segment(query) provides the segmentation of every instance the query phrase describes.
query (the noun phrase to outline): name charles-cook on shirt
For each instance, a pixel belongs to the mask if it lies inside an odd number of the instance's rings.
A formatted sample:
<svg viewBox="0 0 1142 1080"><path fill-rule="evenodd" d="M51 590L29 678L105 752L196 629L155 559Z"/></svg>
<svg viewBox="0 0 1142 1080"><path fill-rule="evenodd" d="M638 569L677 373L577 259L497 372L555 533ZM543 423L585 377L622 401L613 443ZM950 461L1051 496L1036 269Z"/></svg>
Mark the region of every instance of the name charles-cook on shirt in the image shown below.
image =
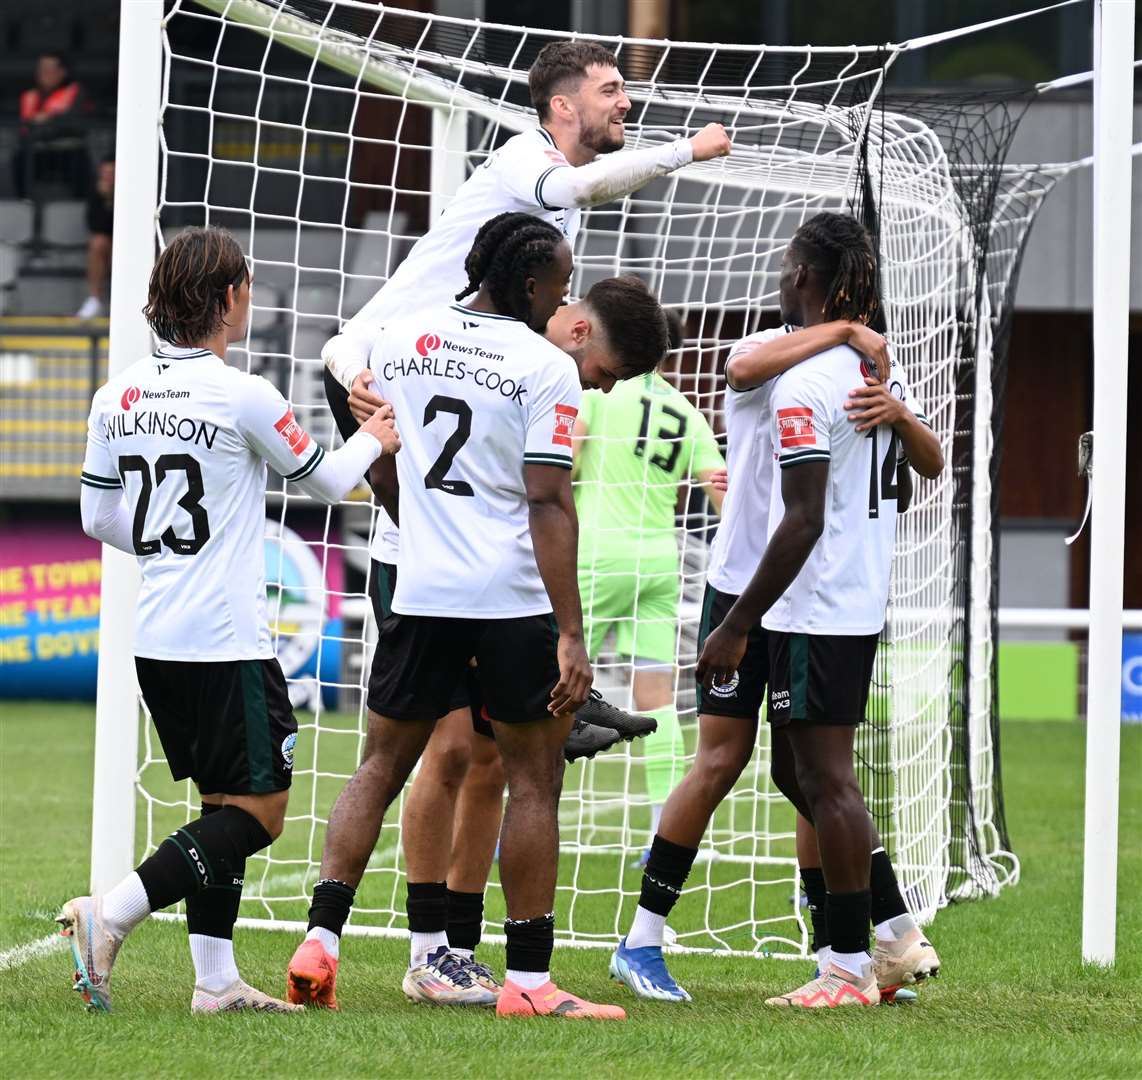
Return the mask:
<svg viewBox="0 0 1142 1080"><path fill-rule="evenodd" d="M504 377L500 372L484 367L472 367L463 360L439 357L414 357L410 358L385 362L380 373L385 381L390 381L398 376L425 375L462 381L466 379L485 389L496 392L522 407L527 389L514 379ZM485 354L493 358L493 354Z"/></svg>
<svg viewBox="0 0 1142 1080"><path fill-rule="evenodd" d="M105 423L105 435L108 440L136 435L160 435L212 449L218 430L217 425L189 417L146 410L138 412L122 413L111 416Z"/></svg>

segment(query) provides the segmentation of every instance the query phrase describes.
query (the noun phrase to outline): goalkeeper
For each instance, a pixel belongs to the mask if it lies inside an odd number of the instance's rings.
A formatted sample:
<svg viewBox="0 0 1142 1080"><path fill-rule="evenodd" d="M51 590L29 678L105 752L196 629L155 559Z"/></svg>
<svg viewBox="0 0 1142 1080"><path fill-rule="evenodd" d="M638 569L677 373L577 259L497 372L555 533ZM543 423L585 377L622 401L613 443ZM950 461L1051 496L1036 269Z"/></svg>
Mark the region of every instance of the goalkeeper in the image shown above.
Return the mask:
<svg viewBox="0 0 1142 1080"><path fill-rule="evenodd" d="M594 662L610 630L615 630L616 651L633 662L633 709L657 719L657 731L645 737L644 749L647 790L652 810L651 835L656 832L663 805L682 772L684 749L675 707L674 675L681 580L674 519L681 485L702 484L715 511L720 512L724 492L715 483L725 465L713 432L700 410L659 374L654 372L615 385L608 395L594 390L584 394L575 427L574 492L580 522L579 579L587 654ZM681 347L682 327L676 316L669 312L671 350Z"/></svg>

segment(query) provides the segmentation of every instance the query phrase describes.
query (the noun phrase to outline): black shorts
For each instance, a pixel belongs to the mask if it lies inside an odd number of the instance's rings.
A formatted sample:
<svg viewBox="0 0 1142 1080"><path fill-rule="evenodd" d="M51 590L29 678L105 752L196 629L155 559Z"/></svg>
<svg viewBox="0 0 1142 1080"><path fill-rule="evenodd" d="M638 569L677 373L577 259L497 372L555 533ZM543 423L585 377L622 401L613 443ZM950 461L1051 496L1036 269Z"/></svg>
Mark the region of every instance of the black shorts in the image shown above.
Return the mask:
<svg viewBox="0 0 1142 1080"><path fill-rule="evenodd" d="M722 687L715 687L707 691L700 684L697 689L697 715L716 715L756 720L760 715L769 674L769 652L766 632L759 624L751 630L747 638L746 652L734 678ZM698 656L708 635L720 625L737 599L735 595L721 592L708 583L706 584L697 645Z"/></svg>
<svg viewBox="0 0 1142 1080"><path fill-rule="evenodd" d="M470 707L474 732L484 737L495 738L490 721L485 714L482 693L475 669L470 666L464 678L456 687L449 704L449 712ZM397 568L394 564L382 563L375 559L371 561L370 584L370 597L378 629L392 613L391 605L397 579ZM373 674L370 679L370 689L376 672L380 647L380 642L373 658Z"/></svg>
<svg viewBox="0 0 1142 1080"><path fill-rule="evenodd" d="M471 657L476 659L475 674L482 693L483 717L506 723L520 723L547 719L550 694L559 678L557 655L558 632L552 614L503 619L477 620L392 613L382 622L369 685L368 704L371 711L399 720L436 720L452 710L457 689L466 685Z"/></svg>
<svg viewBox="0 0 1142 1080"><path fill-rule="evenodd" d="M777 728L796 722L829 725L857 725L864 721L879 634L855 636L801 634L770 631L770 695L768 717L771 724Z"/></svg>
<svg viewBox="0 0 1142 1080"><path fill-rule="evenodd" d="M264 794L290 788L298 727L282 670L276 658L236 661L183 662L136 657L137 680L157 731L174 780L192 778L203 794Z"/></svg>

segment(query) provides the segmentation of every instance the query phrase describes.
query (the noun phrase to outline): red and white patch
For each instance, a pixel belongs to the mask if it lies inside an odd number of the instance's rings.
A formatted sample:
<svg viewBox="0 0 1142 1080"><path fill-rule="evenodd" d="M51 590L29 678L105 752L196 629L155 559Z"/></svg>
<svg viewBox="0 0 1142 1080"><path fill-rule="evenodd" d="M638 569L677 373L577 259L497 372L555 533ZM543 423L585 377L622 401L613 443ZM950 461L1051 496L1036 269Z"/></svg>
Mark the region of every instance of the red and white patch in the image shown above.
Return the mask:
<svg viewBox="0 0 1142 1080"><path fill-rule="evenodd" d="M137 387L131 386L124 391L121 397L121 407L127 411L140 399L140 391Z"/></svg>
<svg viewBox="0 0 1142 1080"><path fill-rule="evenodd" d="M310 438L308 434L295 419L292 410L288 410L273 426L281 436L295 456L299 456L310 446Z"/></svg>
<svg viewBox="0 0 1142 1080"><path fill-rule="evenodd" d="M419 355L426 357L432 352L440 348L442 343L440 336L431 332L420 335L415 344L415 348Z"/></svg>
<svg viewBox="0 0 1142 1080"><path fill-rule="evenodd" d="M554 426L552 438L552 444L571 447L573 429L578 410L573 406L561 404L557 404L555 408Z"/></svg>
<svg viewBox="0 0 1142 1080"><path fill-rule="evenodd" d="M782 449L815 445L816 439L812 409L807 407L797 407L776 410L780 445Z"/></svg>
<svg viewBox="0 0 1142 1080"><path fill-rule="evenodd" d="M558 165L567 165L569 164L564 154L556 149L546 149L544 152L547 157L554 163Z"/></svg>

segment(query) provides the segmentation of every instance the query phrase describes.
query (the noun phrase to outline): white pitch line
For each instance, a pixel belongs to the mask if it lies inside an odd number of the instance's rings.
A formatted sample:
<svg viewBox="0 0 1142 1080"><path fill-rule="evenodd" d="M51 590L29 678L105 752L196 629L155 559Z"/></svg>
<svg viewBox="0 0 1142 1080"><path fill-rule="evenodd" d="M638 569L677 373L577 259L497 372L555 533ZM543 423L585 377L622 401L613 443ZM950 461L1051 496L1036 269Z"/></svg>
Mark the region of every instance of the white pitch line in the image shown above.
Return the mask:
<svg viewBox="0 0 1142 1080"><path fill-rule="evenodd" d="M66 939L61 935L56 933L0 952L0 971L6 971L20 966L32 960L63 948L67 944Z"/></svg>

